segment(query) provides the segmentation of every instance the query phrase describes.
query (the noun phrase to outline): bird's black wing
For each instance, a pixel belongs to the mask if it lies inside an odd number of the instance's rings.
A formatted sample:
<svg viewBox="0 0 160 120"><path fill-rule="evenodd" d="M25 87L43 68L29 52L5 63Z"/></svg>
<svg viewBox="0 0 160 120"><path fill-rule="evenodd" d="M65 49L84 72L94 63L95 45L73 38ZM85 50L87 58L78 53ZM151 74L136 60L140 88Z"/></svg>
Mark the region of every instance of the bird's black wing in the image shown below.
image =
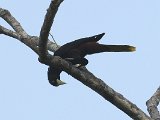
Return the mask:
<svg viewBox="0 0 160 120"><path fill-rule="evenodd" d="M63 58L65 58L66 54L67 53L71 51L73 49L77 49L79 46L85 44L83 43L92 42L96 42L100 40L105 34L106 33L103 33L89 37L79 39L65 44L62 46L56 51L55 50L54 56L59 56Z"/></svg>

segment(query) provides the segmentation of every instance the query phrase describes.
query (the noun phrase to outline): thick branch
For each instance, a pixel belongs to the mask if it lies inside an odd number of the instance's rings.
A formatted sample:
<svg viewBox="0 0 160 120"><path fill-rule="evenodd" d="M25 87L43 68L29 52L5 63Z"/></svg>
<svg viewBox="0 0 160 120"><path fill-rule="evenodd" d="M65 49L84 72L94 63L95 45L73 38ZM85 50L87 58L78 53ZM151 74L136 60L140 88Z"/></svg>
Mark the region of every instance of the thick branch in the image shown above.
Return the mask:
<svg viewBox="0 0 160 120"><path fill-rule="evenodd" d="M110 102L118 108L127 114L127 115L136 120L150 120L152 119L148 116L140 109L134 104L132 103L121 95L121 94L115 91L110 87L106 84L100 79L96 77L91 73L87 70L83 68L81 70L73 66L64 60L57 56L52 59L50 64L61 68L66 72L81 82L85 85L87 86L99 94L104 98Z"/></svg>
<svg viewBox="0 0 160 120"><path fill-rule="evenodd" d="M160 101L160 86L150 99L146 102L147 108L148 111L152 119L156 120L160 120L160 114L157 107Z"/></svg>
<svg viewBox="0 0 160 120"><path fill-rule="evenodd" d="M52 0L46 14L43 25L40 32L40 36L39 39L40 37L39 45L39 49L40 57L41 61L44 61L48 53L47 48L48 38L50 30L56 14L58 10L58 8L63 1L64 0Z"/></svg>

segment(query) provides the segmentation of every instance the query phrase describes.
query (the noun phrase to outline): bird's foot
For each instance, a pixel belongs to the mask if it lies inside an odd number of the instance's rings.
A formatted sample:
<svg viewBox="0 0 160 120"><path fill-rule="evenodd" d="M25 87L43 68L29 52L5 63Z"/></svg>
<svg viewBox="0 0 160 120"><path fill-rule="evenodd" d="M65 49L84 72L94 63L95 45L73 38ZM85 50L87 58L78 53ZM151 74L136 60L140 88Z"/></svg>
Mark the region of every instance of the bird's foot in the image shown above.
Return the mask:
<svg viewBox="0 0 160 120"><path fill-rule="evenodd" d="M83 65L79 64L75 64L74 66L78 68Z"/></svg>

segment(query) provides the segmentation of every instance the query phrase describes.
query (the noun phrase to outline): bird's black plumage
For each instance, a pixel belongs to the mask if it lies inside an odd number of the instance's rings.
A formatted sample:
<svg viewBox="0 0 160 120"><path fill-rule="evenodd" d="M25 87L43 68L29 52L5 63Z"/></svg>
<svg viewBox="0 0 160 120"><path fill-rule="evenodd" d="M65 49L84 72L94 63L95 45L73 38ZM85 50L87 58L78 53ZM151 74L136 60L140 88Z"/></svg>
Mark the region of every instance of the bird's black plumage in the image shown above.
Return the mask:
<svg viewBox="0 0 160 120"><path fill-rule="evenodd" d="M80 64L84 65L88 64L88 60L84 58L87 54L88 53L86 47L88 46L86 46L87 44L85 43L91 43L89 42L95 43L101 39L104 35L106 33L104 33L90 37L83 38L67 43L62 46L56 51L55 50L54 56L60 56L60 57L69 61L73 64ZM74 59L71 59L72 58Z"/></svg>
<svg viewBox="0 0 160 120"><path fill-rule="evenodd" d="M103 37L105 33L104 33L93 36L84 38L83 38L67 43L62 46L56 51L55 50L54 56L59 56L64 59L65 59L70 62L74 65L79 64L84 66L88 64L88 60L84 57L87 55L96 54L94 53L109 52L130 52L135 50L135 48L131 46L127 45L109 45L99 44L98 41ZM50 67L49 66L48 73L48 79L51 84L55 86L58 86L57 81L57 79L60 79L60 74L62 70L58 69L60 68Z"/></svg>

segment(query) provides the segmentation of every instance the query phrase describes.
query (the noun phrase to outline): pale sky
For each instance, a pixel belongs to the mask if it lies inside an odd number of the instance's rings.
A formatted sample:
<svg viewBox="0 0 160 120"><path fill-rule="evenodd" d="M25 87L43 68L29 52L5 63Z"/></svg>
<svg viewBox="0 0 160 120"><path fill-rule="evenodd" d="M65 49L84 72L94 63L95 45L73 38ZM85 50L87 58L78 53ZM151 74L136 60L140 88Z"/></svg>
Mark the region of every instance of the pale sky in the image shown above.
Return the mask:
<svg viewBox="0 0 160 120"><path fill-rule="evenodd" d="M160 63L159 65L160 57L159 53L160 49L160 1L158 0L76 0L64 0L60 7L55 19L51 32L59 46L78 38L90 36L104 32L107 33L100 42L106 44L128 44L136 47L138 51L131 53L104 53L91 56L86 56L90 63L86 66L92 73L106 82L106 84L125 96L129 100L135 104L148 114L147 112L145 103L160 85ZM30 49L15 39L0 35L0 52L1 56L0 65L0 83L0 120L76 120L98 120L96 119L103 120L109 119L114 120L131 120L128 116L96 93L66 73L61 73L61 79L68 83L66 85L58 87L54 87L49 84L47 78L47 66L43 65L38 62L38 56ZM40 29L42 25L45 14L51 0L45 0L41 1L37 0L26 0L28 1L16 0L12 1L8 0L0 0L0 7L8 9L11 13L22 25L28 34L39 36ZM0 25L10 28L1 18L0 20Z"/></svg>

